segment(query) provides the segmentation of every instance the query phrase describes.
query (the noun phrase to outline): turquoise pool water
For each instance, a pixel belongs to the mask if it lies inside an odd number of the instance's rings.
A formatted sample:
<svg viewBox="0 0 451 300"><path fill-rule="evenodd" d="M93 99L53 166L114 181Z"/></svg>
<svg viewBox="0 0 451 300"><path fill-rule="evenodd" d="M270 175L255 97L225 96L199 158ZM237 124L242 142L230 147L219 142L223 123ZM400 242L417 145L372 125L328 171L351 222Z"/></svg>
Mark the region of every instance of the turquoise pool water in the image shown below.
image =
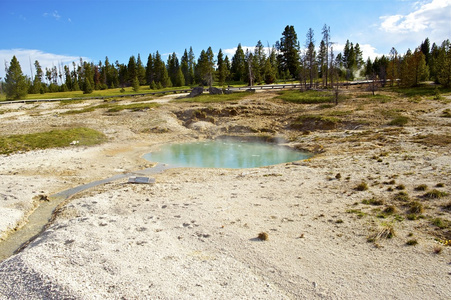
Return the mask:
<svg viewBox="0 0 451 300"><path fill-rule="evenodd" d="M312 156L312 154L297 151L288 147L262 143L233 141L227 140L212 140L192 143L170 144L164 145L158 150L144 155L144 158L149 161L169 164L173 166L184 167L226 168L232 168L236 169L243 168L250 168L273 165L283 163L306 159Z"/></svg>

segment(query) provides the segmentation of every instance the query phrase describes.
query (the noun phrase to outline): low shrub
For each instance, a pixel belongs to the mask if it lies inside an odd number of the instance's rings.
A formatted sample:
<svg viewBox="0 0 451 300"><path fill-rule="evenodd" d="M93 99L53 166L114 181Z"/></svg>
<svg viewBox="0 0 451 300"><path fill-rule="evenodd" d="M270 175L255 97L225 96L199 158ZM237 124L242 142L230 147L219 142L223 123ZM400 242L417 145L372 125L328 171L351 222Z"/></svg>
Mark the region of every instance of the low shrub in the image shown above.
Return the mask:
<svg viewBox="0 0 451 300"><path fill-rule="evenodd" d="M366 182L362 182L356 186L355 189L355 190L360 191L364 191L368 190L368 186Z"/></svg>
<svg viewBox="0 0 451 300"><path fill-rule="evenodd" d="M418 244L418 241L415 239L411 239L410 241L409 239L406 243L406 245L413 246Z"/></svg>
<svg viewBox="0 0 451 300"><path fill-rule="evenodd" d="M424 208L422 204L421 203L417 201L412 201L414 202L409 203L409 213L414 214L420 214L424 212Z"/></svg>
<svg viewBox="0 0 451 300"><path fill-rule="evenodd" d="M429 199L437 199L442 198L448 195L448 193L434 189L424 194L423 197Z"/></svg>
<svg viewBox="0 0 451 300"><path fill-rule="evenodd" d="M409 195L405 192L402 192L404 191L398 193L394 196L394 200L397 201L404 202L408 202L410 199Z"/></svg>
<svg viewBox="0 0 451 300"><path fill-rule="evenodd" d="M390 122L389 121L388 125L395 126L403 126L407 124L410 120L408 117L403 116L399 116L395 118Z"/></svg>
<svg viewBox="0 0 451 300"><path fill-rule="evenodd" d="M428 188L429 187L425 184L421 184L417 186L414 188L416 191L426 191Z"/></svg>
<svg viewBox="0 0 451 300"><path fill-rule="evenodd" d="M270 238L269 237L268 233L264 232L262 232L258 234L258 239L263 240L261 241L266 241Z"/></svg>

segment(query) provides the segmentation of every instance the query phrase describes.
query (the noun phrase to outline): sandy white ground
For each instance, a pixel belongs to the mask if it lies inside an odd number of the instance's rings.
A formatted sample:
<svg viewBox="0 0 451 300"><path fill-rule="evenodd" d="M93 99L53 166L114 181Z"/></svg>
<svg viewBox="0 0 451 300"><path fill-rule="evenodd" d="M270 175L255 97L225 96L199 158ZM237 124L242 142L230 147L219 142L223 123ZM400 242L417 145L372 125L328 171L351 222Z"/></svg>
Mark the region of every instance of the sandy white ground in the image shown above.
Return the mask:
<svg viewBox="0 0 451 300"><path fill-rule="evenodd" d="M422 229L427 220L394 222L395 238L379 240L377 247L366 238L381 228L387 220L370 216L373 207L361 204L361 200L373 197L390 198L393 194L384 183L397 174L396 181L403 184L411 196L421 196L413 188L421 182L433 187L439 181L451 187L451 152L449 148L425 148L406 139L425 129L413 129L398 139L398 144L379 145L375 142L362 142L354 149L345 150L338 145L308 161L244 170L218 169L172 169L156 175L156 185L130 185L124 179L95 188L76 196L59 213L54 223L22 252L0 263L0 299L331 299L447 299L451 294L451 247L444 247L440 255L433 252L439 244L429 232ZM33 205L32 197L40 193L51 194L66 188L123 172L142 169L149 164L140 158L152 145L176 139L173 135L164 135L152 141L134 141L134 146L114 142L91 148L74 148L37 151L0 157L2 229L20 219L20 215ZM317 133L306 137L306 143L324 135L342 135L346 132ZM358 192L353 189L363 180L371 183L368 191ZM418 242L417 246L405 246L411 232ZM369 214L361 218L348 211L357 208ZM371 157L388 150L381 163ZM260 232L269 233L267 242L256 238ZM340 172L341 179L334 178Z"/></svg>

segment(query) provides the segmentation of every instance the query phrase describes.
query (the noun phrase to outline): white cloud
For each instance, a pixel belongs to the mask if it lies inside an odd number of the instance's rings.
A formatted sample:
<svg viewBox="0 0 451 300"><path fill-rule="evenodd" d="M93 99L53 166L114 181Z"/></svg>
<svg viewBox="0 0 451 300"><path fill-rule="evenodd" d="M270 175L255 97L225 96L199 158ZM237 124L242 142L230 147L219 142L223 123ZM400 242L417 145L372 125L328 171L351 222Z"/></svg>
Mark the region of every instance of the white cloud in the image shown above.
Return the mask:
<svg viewBox="0 0 451 300"><path fill-rule="evenodd" d="M431 0L429 1L416 2L414 5L413 11L405 15L399 14L379 17L381 21L380 28L383 32L399 35L397 36L408 35L417 35L422 34L433 39L445 39L450 37L451 33L451 0Z"/></svg>
<svg viewBox="0 0 451 300"><path fill-rule="evenodd" d="M43 17L53 17L56 21L57 19L57 21L61 19L61 15L57 12L59 11L54 10L56 11L54 11L51 13L47 13L47 12L43 14Z"/></svg>
<svg viewBox="0 0 451 300"><path fill-rule="evenodd" d="M35 74L34 63L37 60L44 71L46 67L51 69L53 66L64 65L71 65L73 61L79 64L80 57L76 56L72 56L49 53L44 52L40 50L24 49L0 49L0 63L9 65L10 62L13 56L16 56L22 68L22 72L26 75L30 76ZM0 71L0 77L4 78L5 74L5 68L1 66ZM85 61L90 61L90 59L85 57L81 57ZM30 68L30 60L32 67L32 71Z"/></svg>

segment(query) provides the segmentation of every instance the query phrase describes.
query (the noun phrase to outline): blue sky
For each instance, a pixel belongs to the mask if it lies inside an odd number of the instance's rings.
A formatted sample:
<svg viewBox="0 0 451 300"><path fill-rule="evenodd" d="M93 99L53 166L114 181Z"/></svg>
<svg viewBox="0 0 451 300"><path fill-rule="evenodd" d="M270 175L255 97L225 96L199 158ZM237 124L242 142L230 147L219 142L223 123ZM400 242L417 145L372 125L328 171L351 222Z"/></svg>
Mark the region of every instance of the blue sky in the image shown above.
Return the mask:
<svg viewBox="0 0 451 300"><path fill-rule="evenodd" d="M191 45L197 58L201 51L211 46L216 54L220 48L231 58L239 42L245 47L253 47L260 39L263 44L272 46L281 36L286 25L293 25L302 46L305 42L305 36L309 28L314 29L316 45L321 41L321 29L325 23L331 28L331 40L335 43L334 52L341 52L347 39L354 43L360 43L365 58L388 53L393 46L402 54L409 48L414 49L427 37L433 42L440 43L446 39L451 39L451 0L426 0L422 1L398 0L311 0L138 0L60 0L56 1L30 0L0 0L0 19L3 26L0 41L0 77L4 77L4 62L9 63L14 54L18 58L25 74L30 74L30 61L38 60L44 68L60 63L69 64L82 58L96 63L108 56L110 62L128 63L130 56L140 54L145 65L149 53L159 52L164 55L175 52L179 58Z"/></svg>

